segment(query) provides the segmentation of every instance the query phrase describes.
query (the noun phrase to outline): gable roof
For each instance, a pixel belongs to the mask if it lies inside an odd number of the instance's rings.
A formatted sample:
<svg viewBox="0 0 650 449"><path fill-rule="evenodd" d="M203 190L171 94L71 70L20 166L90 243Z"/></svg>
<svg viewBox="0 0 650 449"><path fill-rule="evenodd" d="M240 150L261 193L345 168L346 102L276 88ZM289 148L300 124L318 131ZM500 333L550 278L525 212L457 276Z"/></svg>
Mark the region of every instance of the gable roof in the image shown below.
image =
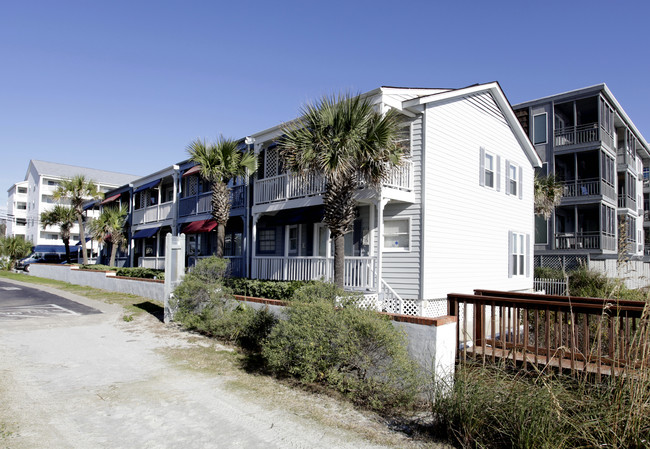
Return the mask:
<svg viewBox="0 0 650 449"><path fill-rule="evenodd" d="M542 163L530 140L517 119L510 104L497 81L490 83L473 85L468 87L444 91L430 95L417 97L403 102L402 106L406 109L413 108L423 105L450 100L456 99L470 95L485 92L490 93L513 132L517 140L527 156L533 167L541 167Z"/></svg>
<svg viewBox="0 0 650 449"><path fill-rule="evenodd" d="M120 186L128 183L140 177L139 176L101 170L58 163L35 160L30 160L30 164L25 179L26 181L31 167L41 176L51 176L59 178L71 178L77 175L82 174L96 183L107 185Z"/></svg>

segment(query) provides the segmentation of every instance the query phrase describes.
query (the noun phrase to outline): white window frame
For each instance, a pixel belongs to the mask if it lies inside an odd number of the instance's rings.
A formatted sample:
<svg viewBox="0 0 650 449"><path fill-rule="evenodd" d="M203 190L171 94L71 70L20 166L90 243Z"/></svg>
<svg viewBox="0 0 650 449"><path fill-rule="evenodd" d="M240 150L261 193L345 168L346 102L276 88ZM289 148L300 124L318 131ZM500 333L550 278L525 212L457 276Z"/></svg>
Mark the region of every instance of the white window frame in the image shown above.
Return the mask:
<svg viewBox="0 0 650 449"><path fill-rule="evenodd" d="M411 252L411 238L412 232L411 221L411 217L392 217L388 218L384 218L383 234L382 238L384 243L383 248L383 252ZM407 221L407 233L387 234L386 231L386 223L396 221ZM387 247L385 243L386 241L386 237L391 235L398 236L405 235L407 236L408 246L406 247Z"/></svg>
<svg viewBox="0 0 650 449"><path fill-rule="evenodd" d="M529 259L530 243L530 236L524 233L516 231L510 231L508 234L508 277L513 278L529 277L530 275Z"/></svg>
<svg viewBox="0 0 650 449"><path fill-rule="evenodd" d="M544 112L543 113L535 114L533 116L533 131L532 140L533 145L538 145L547 144L548 142L548 119L547 114L548 113ZM541 116L545 116L544 123L544 128L545 132L544 137L544 141L537 142L535 139L536 134L535 131L535 122L536 124L535 118Z"/></svg>
<svg viewBox="0 0 650 449"><path fill-rule="evenodd" d="M494 189L496 184L496 172L495 167L496 163L496 159L495 155L491 153L486 151L484 161L484 181L485 179L484 187ZM492 181L491 184L488 184L488 173L491 173L492 177ZM488 159L491 163L491 168L488 168Z"/></svg>
<svg viewBox="0 0 650 449"><path fill-rule="evenodd" d="M518 172L518 167L510 162L507 169L508 171L508 181L507 190L508 194L513 196L517 196L519 187L517 182ZM513 176L514 173L514 178Z"/></svg>

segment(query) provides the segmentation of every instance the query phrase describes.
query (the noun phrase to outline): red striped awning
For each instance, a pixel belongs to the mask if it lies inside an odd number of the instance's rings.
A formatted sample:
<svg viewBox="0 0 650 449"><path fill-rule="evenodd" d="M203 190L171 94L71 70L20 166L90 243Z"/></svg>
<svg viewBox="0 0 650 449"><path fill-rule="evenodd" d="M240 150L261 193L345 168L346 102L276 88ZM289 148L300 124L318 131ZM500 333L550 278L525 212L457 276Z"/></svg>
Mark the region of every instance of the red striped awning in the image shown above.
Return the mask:
<svg viewBox="0 0 650 449"><path fill-rule="evenodd" d="M118 199L119 198L121 194L117 193L119 194L116 194L104 199L100 204L100 205L104 205L114 201Z"/></svg>
<svg viewBox="0 0 650 449"><path fill-rule="evenodd" d="M198 173L201 169L201 167L200 165L196 165L191 168L183 173L182 177L190 176L190 175Z"/></svg>
<svg viewBox="0 0 650 449"><path fill-rule="evenodd" d="M186 234L197 233L204 233L212 231L217 226L217 222L213 219L207 219L209 220L204 220L192 222L188 224L183 228L182 232Z"/></svg>

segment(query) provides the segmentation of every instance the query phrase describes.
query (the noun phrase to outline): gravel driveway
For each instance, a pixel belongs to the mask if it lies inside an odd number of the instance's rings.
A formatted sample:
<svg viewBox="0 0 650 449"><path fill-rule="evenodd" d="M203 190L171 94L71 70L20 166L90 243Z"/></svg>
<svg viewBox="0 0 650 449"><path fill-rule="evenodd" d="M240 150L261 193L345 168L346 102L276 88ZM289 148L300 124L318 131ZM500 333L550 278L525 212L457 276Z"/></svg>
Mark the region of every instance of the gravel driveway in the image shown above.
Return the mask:
<svg viewBox="0 0 650 449"><path fill-rule="evenodd" d="M102 314L80 315L62 315L0 322L0 446L12 448L337 448L416 447L414 443L348 406L328 398L293 390L271 379L241 372L188 369L177 356L203 350L209 363L210 354L224 354L228 349L162 324L150 315L143 314L131 322L124 322L122 308L57 291L62 296L100 310ZM252 391L246 385L259 385L261 389Z"/></svg>

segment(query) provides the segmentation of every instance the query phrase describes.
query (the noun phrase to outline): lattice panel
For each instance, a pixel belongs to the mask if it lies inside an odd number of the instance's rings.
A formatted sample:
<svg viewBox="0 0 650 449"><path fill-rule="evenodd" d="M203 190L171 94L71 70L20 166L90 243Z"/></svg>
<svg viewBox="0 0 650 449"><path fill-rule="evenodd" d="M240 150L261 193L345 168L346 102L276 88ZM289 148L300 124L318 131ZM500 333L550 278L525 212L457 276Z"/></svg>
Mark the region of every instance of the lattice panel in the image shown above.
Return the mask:
<svg viewBox="0 0 650 449"><path fill-rule="evenodd" d="M365 294L358 302L359 307L364 308L371 310L380 310L380 306L378 296L377 294Z"/></svg>
<svg viewBox="0 0 650 449"><path fill-rule="evenodd" d="M442 316L447 315L447 298L440 298L442 299L428 300L422 301L422 316L427 317L433 318Z"/></svg>
<svg viewBox="0 0 650 449"><path fill-rule="evenodd" d="M188 179L187 184L187 188L188 190L187 195L196 195L198 192L198 177L196 176L190 176Z"/></svg>
<svg viewBox="0 0 650 449"><path fill-rule="evenodd" d="M552 255L534 256L534 267L545 267L560 270L571 271L579 268L584 265L588 265L589 261L587 256L578 256L574 255L570 256Z"/></svg>
<svg viewBox="0 0 650 449"><path fill-rule="evenodd" d="M273 148L266 149L265 175L265 177L272 177L278 175L278 168L279 164L277 147Z"/></svg>

